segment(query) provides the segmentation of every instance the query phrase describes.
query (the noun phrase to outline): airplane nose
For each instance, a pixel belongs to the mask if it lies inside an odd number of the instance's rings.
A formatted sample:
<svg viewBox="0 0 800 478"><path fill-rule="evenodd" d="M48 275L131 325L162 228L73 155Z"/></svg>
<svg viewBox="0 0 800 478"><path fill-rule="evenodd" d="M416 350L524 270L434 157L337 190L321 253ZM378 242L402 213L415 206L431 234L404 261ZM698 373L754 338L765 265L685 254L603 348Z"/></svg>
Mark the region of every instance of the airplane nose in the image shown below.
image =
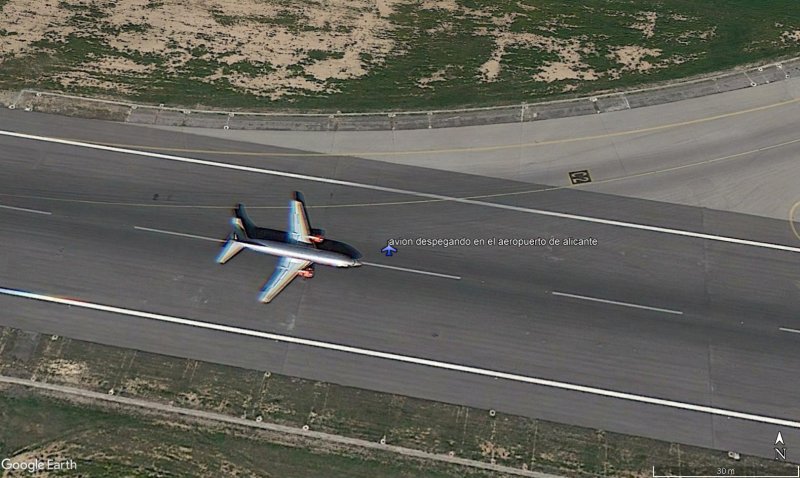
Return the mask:
<svg viewBox="0 0 800 478"><path fill-rule="evenodd" d="M359 261L354 259L351 264L351 267L358 267L362 265Z"/></svg>

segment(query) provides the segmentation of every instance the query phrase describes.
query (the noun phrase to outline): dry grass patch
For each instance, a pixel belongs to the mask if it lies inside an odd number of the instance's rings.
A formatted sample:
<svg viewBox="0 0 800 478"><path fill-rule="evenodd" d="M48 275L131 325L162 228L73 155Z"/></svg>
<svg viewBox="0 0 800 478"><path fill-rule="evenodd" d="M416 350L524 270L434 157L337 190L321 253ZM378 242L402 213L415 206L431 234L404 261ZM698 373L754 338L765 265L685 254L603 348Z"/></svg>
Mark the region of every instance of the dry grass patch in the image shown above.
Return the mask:
<svg viewBox="0 0 800 478"><path fill-rule="evenodd" d="M462 107L524 101L528 102L565 92L584 94L707 73L765 59L799 54L800 16L793 0L649 3L646 8L626 0L594 0L570 3L553 0L500 0L476 3L465 0L307 0L0 0L0 89L35 88L90 95L121 96L131 100L185 106L257 109L271 108L340 111Z"/></svg>
<svg viewBox="0 0 800 478"><path fill-rule="evenodd" d="M363 60L365 53L377 65L392 51L394 43L387 34L393 26L381 13L387 13L387 9L368 0L330 0L325 2L239 1L211 0L200 4L187 0L169 0L156 4L148 0L121 0L112 4L92 0L81 2L11 0L2 8L8 34L0 37L0 48L6 58L32 51L34 43L44 40L59 42L71 35L96 39L115 53L102 58L87 58L79 70L56 76L56 80L66 86L130 90L115 82L102 80L97 74L134 75L151 72L154 65L137 62L132 58L155 58L163 60L161 67L166 74L180 74L195 59L216 65L213 71L195 78L212 83L223 80L247 92L276 99L295 91L330 92L337 90L328 80L342 80L363 77L371 68ZM258 74L225 71L225 67L242 62L265 66ZM92 16L92 22L85 22L79 31L74 25L73 13L77 10Z"/></svg>

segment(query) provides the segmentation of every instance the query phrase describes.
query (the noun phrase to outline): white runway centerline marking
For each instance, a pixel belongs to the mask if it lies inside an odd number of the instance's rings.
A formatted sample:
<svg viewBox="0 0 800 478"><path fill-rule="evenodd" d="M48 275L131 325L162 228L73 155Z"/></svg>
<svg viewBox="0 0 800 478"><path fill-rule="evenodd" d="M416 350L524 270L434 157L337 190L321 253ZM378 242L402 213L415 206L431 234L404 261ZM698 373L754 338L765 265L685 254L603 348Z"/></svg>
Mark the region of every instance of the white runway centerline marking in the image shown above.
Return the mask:
<svg viewBox="0 0 800 478"><path fill-rule="evenodd" d="M213 242L221 243L226 241L223 240L202 236L191 234L169 231L138 226L134 226L134 229L142 231L151 232L182 237L203 240Z"/></svg>
<svg viewBox="0 0 800 478"><path fill-rule="evenodd" d="M427 271L408 268L375 263L361 261L362 265L395 270L439 277L444 278L457 280L461 280L460 276L446 274Z"/></svg>
<svg viewBox="0 0 800 478"><path fill-rule="evenodd" d="M683 315L682 311L673 310L649 306L611 300L599 298L585 296L567 293L552 291L552 295L596 302L627 307L647 310L660 312L679 315Z"/></svg>
<svg viewBox="0 0 800 478"><path fill-rule="evenodd" d="M165 154L56 138L0 130L0 136L4 136L111 152L184 163L281 177L378 191L494 208L526 213L647 231L680 236L791 252L800 253L800 247L796 247L737 238L648 225L579 215L476 200L381 186L267 169Z"/></svg>
<svg viewBox="0 0 800 478"><path fill-rule="evenodd" d="M45 215L52 215L52 213L51 212L32 209L26 208L17 207L5 205L0 205L0 208L5 209L18 211L38 214Z"/></svg>
<svg viewBox="0 0 800 478"><path fill-rule="evenodd" d="M105 305L0 287L0 294L10 296L70 306L128 316L258 338L381 359L513 381L570 391L580 392L599 396L667 407L671 408L739 419L800 429L800 422L791 420L708 406L670 400L540 378L482 368L387 352L290 336L231 326Z"/></svg>
<svg viewBox="0 0 800 478"><path fill-rule="evenodd" d="M461 280L460 276L446 274L422 270L408 268L381 264L361 261L361 264L368 266L395 270L444 278L457 280ZM216 239L204 236L152 228L138 226L134 226L134 229L142 231L151 232L175 236L221 243L225 242L224 240Z"/></svg>
<svg viewBox="0 0 800 478"><path fill-rule="evenodd" d="M779 330L784 332L800 334L800 330L796 329L781 327L780 326Z"/></svg>

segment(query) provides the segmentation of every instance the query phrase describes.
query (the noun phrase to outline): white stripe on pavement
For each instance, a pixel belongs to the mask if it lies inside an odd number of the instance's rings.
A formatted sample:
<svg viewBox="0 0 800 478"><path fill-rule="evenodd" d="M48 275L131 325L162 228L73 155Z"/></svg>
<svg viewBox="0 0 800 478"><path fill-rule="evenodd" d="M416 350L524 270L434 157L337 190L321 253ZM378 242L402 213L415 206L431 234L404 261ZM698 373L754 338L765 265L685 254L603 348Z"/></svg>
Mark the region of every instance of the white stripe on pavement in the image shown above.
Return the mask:
<svg viewBox="0 0 800 478"><path fill-rule="evenodd" d="M105 305L5 288L0 288L0 294L11 296L129 316L253 337L316 348L441 369L548 387L563 390L572 391L689 411L733 418L800 429L800 421L773 417L738 411L659 398L562 382L476 367L356 347L230 326Z"/></svg>
<svg viewBox="0 0 800 478"><path fill-rule="evenodd" d="M0 208L5 209L32 213L44 215L52 215L52 213L51 212L32 209L26 208L17 207L5 205L0 205Z"/></svg>
<svg viewBox="0 0 800 478"><path fill-rule="evenodd" d="M207 241L220 243L225 242L224 240L216 239L208 237L191 234L170 231L150 228L138 226L134 226L134 229L142 231L151 232L182 237L203 240Z"/></svg>
<svg viewBox="0 0 800 478"><path fill-rule="evenodd" d="M636 304L592 297L573 294L554 291L551 291L552 295L560 296L584 300L597 302L640 309L655 311L679 315L683 315L682 311L673 310Z"/></svg>
<svg viewBox="0 0 800 478"><path fill-rule="evenodd" d="M288 178L393 193L488 207L526 213L607 225L714 241L799 253L800 247L796 247L724 236L647 225L537 209L483 201L381 186L267 169L165 154L49 137L0 130L0 136L4 136L118 153L191 164Z"/></svg>
<svg viewBox="0 0 800 478"><path fill-rule="evenodd" d="M453 275L414 269L402 267L368 262L360 261L362 265L395 270L414 273L444 278L457 280L461 280L461 277Z"/></svg>

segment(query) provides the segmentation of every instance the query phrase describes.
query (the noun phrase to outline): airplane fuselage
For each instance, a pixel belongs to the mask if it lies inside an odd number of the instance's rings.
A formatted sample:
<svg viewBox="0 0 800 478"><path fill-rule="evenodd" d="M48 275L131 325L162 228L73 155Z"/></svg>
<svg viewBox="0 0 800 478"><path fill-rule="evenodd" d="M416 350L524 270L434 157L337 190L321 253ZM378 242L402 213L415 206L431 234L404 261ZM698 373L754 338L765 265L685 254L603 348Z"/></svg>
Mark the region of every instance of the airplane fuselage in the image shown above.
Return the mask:
<svg viewBox="0 0 800 478"><path fill-rule="evenodd" d="M345 254L336 252L318 249L312 246L273 241L258 239L249 239L245 241L237 241L246 248L254 251L281 257L286 257L309 261L316 264L320 264L335 267L355 267L361 265L359 261Z"/></svg>
<svg viewBox="0 0 800 478"><path fill-rule="evenodd" d="M232 229L216 257L218 264L225 264L244 249L275 256L279 258L273 273L261 289L259 300L263 303L270 303L295 277L310 278L314 277L314 265L319 264L340 268L348 268L360 266L360 253L350 246L339 242L324 239L324 232L320 229L311 229L306 213L302 194L296 191L293 198L289 203L289 226L286 232L257 227L247 216L243 205L238 204L234 210L231 220Z"/></svg>

